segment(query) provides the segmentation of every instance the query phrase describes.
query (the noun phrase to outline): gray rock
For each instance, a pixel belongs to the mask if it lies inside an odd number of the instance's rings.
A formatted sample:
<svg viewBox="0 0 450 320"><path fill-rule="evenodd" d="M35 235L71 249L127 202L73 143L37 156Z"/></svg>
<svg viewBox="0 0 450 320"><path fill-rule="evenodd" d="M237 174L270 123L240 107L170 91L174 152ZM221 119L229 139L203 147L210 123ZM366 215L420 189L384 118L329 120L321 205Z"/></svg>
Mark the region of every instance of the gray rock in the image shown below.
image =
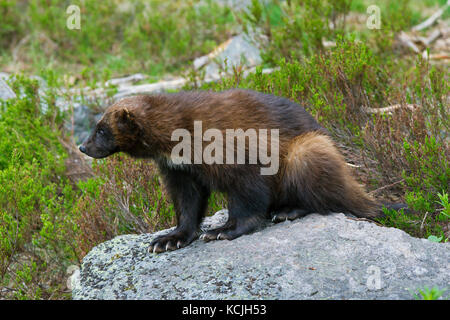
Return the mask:
<svg viewBox="0 0 450 320"><path fill-rule="evenodd" d="M217 3L224 6L227 6L234 10L241 10L245 9L251 5L252 1L250 0L216 0ZM260 0L260 2L264 5L268 3L270 1L266 0Z"/></svg>
<svg viewBox="0 0 450 320"><path fill-rule="evenodd" d="M73 131L75 143L79 144L88 138L90 134L96 123L101 119L102 113L94 112L93 109L81 103L75 102L73 109L73 127L71 121L66 121L65 125L67 130L70 132Z"/></svg>
<svg viewBox="0 0 450 320"><path fill-rule="evenodd" d="M14 92L2 78L0 78L0 100L6 100L11 99L16 97L16 95Z"/></svg>
<svg viewBox="0 0 450 320"><path fill-rule="evenodd" d="M259 48L254 43L250 37L244 34L242 34L234 37L222 44L212 52L210 54L198 58L193 61L193 65L195 69L205 68L205 78L215 77L219 74L220 68L225 66L225 60L229 72L232 72L233 66L241 66L245 68L249 68L261 64L262 60Z"/></svg>
<svg viewBox="0 0 450 320"><path fill-rule="evenodd" d="M0 72L0 79L7 80L10 76L10 74L4 72Z"/></svg>
<svg viewBox="0 0 450 320"><path fill-rule="evenodd" d="M252 234L243 236L232 241L218 241L206 243L198 240L186 248L161 254L149 254L147 249L152 239L168 230L150 234L119 236L94 248L83 260L79 276L72 280L74 299L413 299L413 293L425 286L432 287L449 288L450 276L450 246L412 237L398 229L381 227L369 222L352 220L341 214L333 214L326 216L311 214L299 220L269 226ZM226 221L226 213L220 212L214 216L206 219L203 228L217 227Z"/></svg>

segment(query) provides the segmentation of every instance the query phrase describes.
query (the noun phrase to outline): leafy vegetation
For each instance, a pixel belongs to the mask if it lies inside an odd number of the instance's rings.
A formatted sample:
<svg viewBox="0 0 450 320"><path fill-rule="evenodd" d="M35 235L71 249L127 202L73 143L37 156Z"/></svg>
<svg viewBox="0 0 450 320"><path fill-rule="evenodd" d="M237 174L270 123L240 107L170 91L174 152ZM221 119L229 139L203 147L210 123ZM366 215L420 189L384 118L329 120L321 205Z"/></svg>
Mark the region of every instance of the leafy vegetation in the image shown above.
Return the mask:
<svg viewBox="0 0 450 320"><path fill-rule="evenodd" d="M77 265L92 247L119 234L149 232L174 225L174 213L157 172L150 162L132 159L122 154L93 162L87 179L75 180L69 172L72 157L70 133L65 131L64 122L71 116L56 107L59 86L96 86L110 77L142 71L156 79L167 73L183 73L189 69L192 81L184 89L222 90L236 87L252 89L287 97L301 104L330 131L349 163L357 167L355 173L379 201L406 202L411 211L386 211L380 223L402 229L414 236L423 237L436 242L447 242L450 234L448 115L449 80L447 64L434 64L399 47L395 35L427 18L425 13L446 1L375 1L381 10L381 29L370 30L359 18L367 18L367 8L374 1L356 0L340 0L270 1L265 5L255 0L247 12L235 12L212 1L147 1L139 0L103 2L87 0L82 2L44 0L22 1L0 0L0 71L41 75L48 83L40 95L38 82L16 74L9 83L19 97L0 103L0 297L23 299L58 299L71 297L66 287L67 267ZM259 37L264 63L246 78L241 68L233 68L232 74L214 83L200 84L201 75L190 69L190 60L208 52L241 29ZM68 30L66 26L66 7L77 3L82 11L82 30ZM226 206L226 199L220 194L213 194L210 199L209 214ZM437 288L424 288L417 298L440 298L443 293ZM263 66L276 68L271 74L263 73ZM385 112L379 111L393 104L401 107Z"/></svg>
<svg viewBox="0 0 450 320"><path fill-rule="evenodd" d="M66 152L58 140L61 134L60 128L63 117L52 103L47 111L42 110L37 91L37 82L19 77L11 85L18 92L23 92L22 97L1 104L2 110L0 117L0 186L0 281L2 288L6 288L14 298L45 298L52 297L56 291L60 290L61 282L55 280L64 276L64 264L77 261L72 239L77 226L73 223L72 207L75 201L75 191L70 184L68 178L64 176ZM48 96L51 101L52 94ZM39 282L35 281L39 277Z"/></svg>
<svg viewBox="0 0 450 320"><path fill-rule="evenodd" d="M442 290L437 287L430 288L426 287L422 288L424 289L419 289L417 294L414 294L415 299L418 300L437 300L443 296L443 294L447 291L444 289Z"/></svg>

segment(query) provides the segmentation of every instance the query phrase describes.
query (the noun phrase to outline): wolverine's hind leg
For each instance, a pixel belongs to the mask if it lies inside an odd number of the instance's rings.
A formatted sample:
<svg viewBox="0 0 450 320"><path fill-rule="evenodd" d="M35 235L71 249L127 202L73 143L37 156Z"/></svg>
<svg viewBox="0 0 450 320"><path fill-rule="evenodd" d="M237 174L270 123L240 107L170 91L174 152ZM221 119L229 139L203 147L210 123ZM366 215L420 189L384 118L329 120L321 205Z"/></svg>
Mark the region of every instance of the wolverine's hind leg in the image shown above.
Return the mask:
<svg viewBox="0 0 450 320"><path fill-rule="evenodd" d="M224 226L206 232L199 237L204 241L219 240L232 240L242 235L250 233L256 230L261 224L263 222L268 210L269 198L269 191L265 185L260 186L258 191L250 189L233 190L229 195L229 216L227 221Z"/></svg>
<svg viewBox="0 0 450 320"><path fill-rule="evenodd" d="M248 234L256 230L260 225L262 220L258 218L254 217L248 217L244 218L240 217L238 218L232 215L231 214L228 220L224 226L208 231L201 235L199 239L206 241L206 242L214 240L232 240L241 236L241 235Z"/></svg>
<svg viewBox="0 0 450 320"><path fill-rule="evenodd" d="M229 218L229 219L224 226L208 231L201 235L199 239L206 241L206 242L214 240L232 240L244 234L250 233L255 230L256 225L252 224L253 223L248 223L242 219Z"/></svg>
<svg viewBox="0 0 450 320"><path fill-rule="evenodd" d="M271 214L272 222L277 223L289 220L291 221L302 217L310 213L308 210L302 209L288 209L286 208L279 211L273 211Z"/></svg>

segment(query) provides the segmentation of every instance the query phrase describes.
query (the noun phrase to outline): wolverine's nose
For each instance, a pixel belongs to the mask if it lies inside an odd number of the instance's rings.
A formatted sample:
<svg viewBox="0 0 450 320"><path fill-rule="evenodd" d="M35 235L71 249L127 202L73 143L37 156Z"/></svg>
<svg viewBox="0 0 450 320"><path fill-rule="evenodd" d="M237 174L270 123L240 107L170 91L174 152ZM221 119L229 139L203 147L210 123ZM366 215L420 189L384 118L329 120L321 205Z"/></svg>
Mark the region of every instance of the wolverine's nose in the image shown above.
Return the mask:
<svg viewBox="0 0 450 320"><path fill-rule="evenodd" d="M80 145L79 149L82 153L86 153L86 149L84 145Z"/></svg>

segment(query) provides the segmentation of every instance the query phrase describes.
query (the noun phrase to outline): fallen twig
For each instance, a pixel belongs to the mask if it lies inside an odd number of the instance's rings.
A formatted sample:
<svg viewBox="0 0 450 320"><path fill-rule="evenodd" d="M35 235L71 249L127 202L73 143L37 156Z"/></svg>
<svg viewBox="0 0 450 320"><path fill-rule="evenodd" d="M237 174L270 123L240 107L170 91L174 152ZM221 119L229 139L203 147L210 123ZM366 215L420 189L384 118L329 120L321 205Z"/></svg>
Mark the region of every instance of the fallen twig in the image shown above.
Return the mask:
<svg viewBox="0 0 450 320"><path fill-rule="evenodd" d="M346 163L347 165L351 167L359 168L362 166L358 165L355 165L350 163Z"/></svg>
<svg viewBox="0 0 450 320"><path fill-rule="evenodd" d="M409 35L402 31L399 35L399 39L403 44L411 49L416 53L420 53L421 51L413 41L410 37Z"/></svg>
<svg viewBox="0 0 450 320"><path fill-rule="evenodd" d="M431 54L429 58L431 60L446 60L450 59L450 55L446 54ZM424 55L424 58L427 58L427 55L426 50L423 55Z"/></svg>
<svg viewBox="0 0 450 320"><path fill-rule="evenodd" d="M118 78L111 79L105 82L106 87L107 86L112 85L121 86L137 82L145 79L149 77L148 76L140 73L138 73L126 77Z"/></svg>
<svg viewBox="0 0 450 320"><path fill-rule="evenodd" d="M387 185L384 186L376 189L368 193L370 194L374 194L380 191L391 187L400 183L404 181L404 179L402 179L400 180L395 182L391 184Z"/></svg>
<svg viewBox="0 0 450 320"><path fill-rule="evenodd" d="M442 15L449 6L450 4L450 0L448 0L446 4L437 11L431 16L427 19L418 25L414 26L412 29L412 31L420 31L425 29L429 27L435 23Z"/></svg>
<svg viewBox="0 0 450 320"><path fill-rule="evenodd" d="M442 35L442 32L440 30L436 29L437 30L432 31L430 35L426 38L422 37L417 37L417 40L421 42L423 45L427 47L436 40Z"/></svg>
<svg viewBox="0 0 450 320"><path fill-rule="evenodd" d="M397 104L395 105L394 105L382 108L377 108L363 107L366 113L383 113L387 112L390 113L393 111L403 107L406 108L411 109L409 110L414 111L419 106L412 104Z"/></svg>
<svg viewBox="0 0 450 320"><path fill-rule="evenodd" d="M423 226L426 218L428 214L428 213L427 211L422 221L420 228L421 232L423 230Z"/></svg>

